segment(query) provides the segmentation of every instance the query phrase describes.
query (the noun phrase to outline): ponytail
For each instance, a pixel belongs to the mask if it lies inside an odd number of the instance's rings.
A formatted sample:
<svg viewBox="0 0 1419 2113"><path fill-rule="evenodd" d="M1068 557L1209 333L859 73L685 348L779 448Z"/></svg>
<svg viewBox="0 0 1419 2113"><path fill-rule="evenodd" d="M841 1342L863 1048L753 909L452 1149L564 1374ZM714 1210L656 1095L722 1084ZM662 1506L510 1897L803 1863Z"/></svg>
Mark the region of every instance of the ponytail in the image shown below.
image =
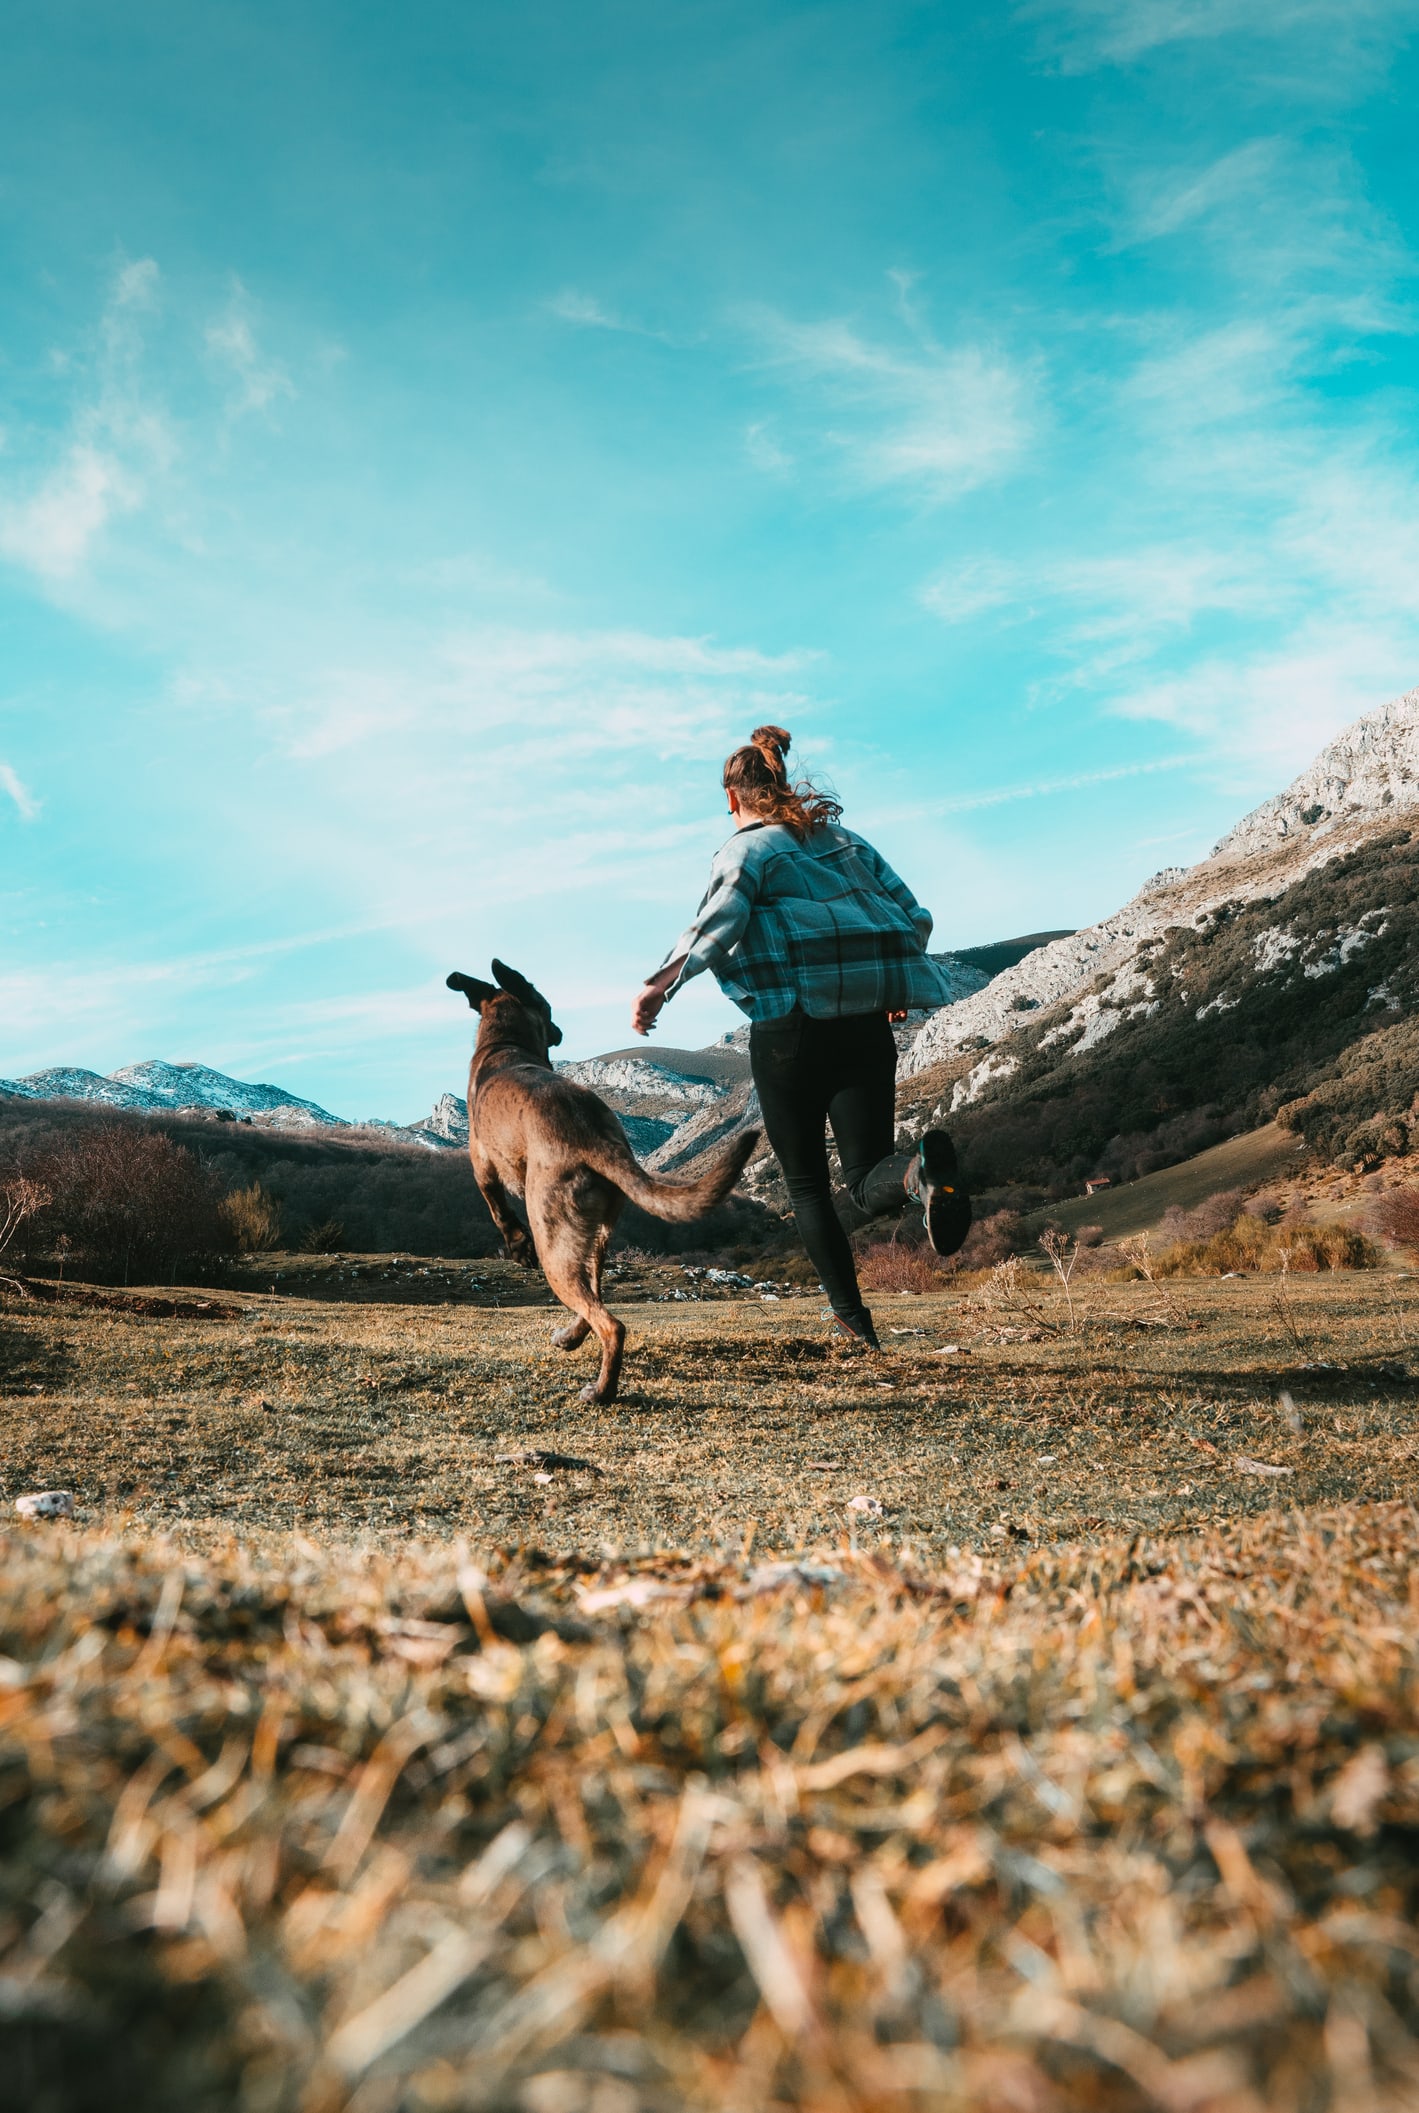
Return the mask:
<svg viewBox="0 0 1419 2113"><path fill-rule="evenodd" d="M725 762L723 778L724 789L736 792L742 805L761 818L787 826L801 842L819 827L836 821L843 811L840 803L803 780L790 782L785 759L791 745L791 734L781 727L767 725L756 728L747 744L735 750Z"/></svg>

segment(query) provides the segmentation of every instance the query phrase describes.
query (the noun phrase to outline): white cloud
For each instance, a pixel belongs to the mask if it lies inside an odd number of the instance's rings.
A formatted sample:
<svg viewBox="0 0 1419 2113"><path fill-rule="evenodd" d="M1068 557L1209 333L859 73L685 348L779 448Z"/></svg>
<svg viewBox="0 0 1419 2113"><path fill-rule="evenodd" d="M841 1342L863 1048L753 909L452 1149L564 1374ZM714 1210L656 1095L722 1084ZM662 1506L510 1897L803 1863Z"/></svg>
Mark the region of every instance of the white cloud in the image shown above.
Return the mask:
<svg viewBox="0 0 1419 2113"><path fill-rule="evenodd" d="M768 365L809 388L821 403L849 416L851 422L828 428L822 437L840 452L858 483L873 487L905 486L933 502L953 499L1010 470L1023 453L1032 429L1034 375L1002 352L976 344L945 348L920 335L904 350L873 342L843 320L804 324L774 314L760 314L756 324L769 349Z"/></svg>
<svg viewBox="0 0 1419 2113"><path fill-rule="evenodd" d="M1376 45L1384 48L1414 24L1411 0L1027 0L1015 10L1021 19L1043 25L1047 49L1065 71L1081 71L1098 64L1128 64L1169 46L1234 37L1283 41L1294 65L1308 30L1319 33L1312 63L1336 75L1364 59Z"/></svg>
<svg viewBox="0 0 1419 2113"><path fill-rule="evenodd" d="M1248 784L1283 784L1345 726L1380 703L1413 687L1419 660L1419 636L1354 625L1342 617L1307 621L1276 646L1203 659L1182 673L1145 682L1115 699L1113 709L1123 717L1164 722L1192 734L1214 760L1248 765Z"/></svg>
<svg viewBox="0 0 1419 2113"><path fill-rule="evenodd" d="M23 821L32 821L38 817L39 805L10 763L0 761L0 791L7 793Z"/></svg>
<svg viewBox="0 0 1419 2113"><path fill-rule="evenodd" d="M746 427L744 435L745 452L753 467L768 474L779 474L793 467L793 458L777 441L767 421L754 421Z"/></svg>
<svg viewBox="0 0 1419 2113"><path fill-rule="evenodd" d="M491 627L446 635L407 666L328 670L297 705L282 713L288 754L308 761L378 742L396 733L430 742L477 743L485 755L495 746L546 745L546 771L594 754L698 755L731 737L734 711L786 709L801 699L787 684L813 657L802 653L766 654L752 648L722 647L707 639L636 632L521 631Z"/></svg>
<svg viewBox="0 0 1419 2113"><path fill-rule="evenodd" d="M1176 756L1143 761L1049 779L1022 782L1012 786L989 789L933 804L930 812L942 815L969 812L1030 799L1052 796L1098 785L1193 766L1196 759L1191 756Z"/></svg>
<svg viewBox="0 0 1419 2113"><path fill-rule="evenodd" d="M559 320L575 327L598 330L652 339L669 345L676 342L669 334L609 308L593 295L569 288L558 293L545 303L548 312Z"/></svg>
<svg viewBox="0 0 1419 2113"><path fill-rule="evenodd" d="M990 611L1013 606L1020 601L1026 589L1025 575L1017 564L998 558L974 558L944 568L918 590L921 603L948 624L966 623Z"/></svg>
<svg viewBox="0 0 1419 2113"><path fill-rule="evenodd" d="M52 584L66 581L81 569L93 544L114 514L132 509L140 502L141 488L115 454L78 439L24 500L0 503L0 554Z"/></svg>
<svg viewBox="0 0 1419 2113"><path fill-rule="evenodd" d="M611 330L620 330L627 327L608 311L593 297L572 289L567 289L552 298L547 304L550 312L561 320L583 327Z"/></svg>
<svg viewBox="0 0 1419 2113"><path fill-rule="evenodd" d="M1200 167L1184 170L1150 171L1136 187L1128 234L1131 242L1146 242L1168 237L1229 212L1240 202L1252 203L1274 183L1285 144L1271 137L1250 141Z"/></svg>
<svg viewBox="0 0 1419 2113"><path fill-rule="evenodd" d="M95 336L94 354L81 374L79 394L56 460L30 477L28 490L0 490L0 554L50 586L60 585L81 572L103 531L114 518L143 504L146 477L169 463L174 448L167 420L146 398L138 375L143 346L142 319L155 308L159 285L158 267L151 258L126 263L116 273Z"/></svg>
<svg viewBox="0 0 1419 2113"><path fill-rule="evenodd" d="M295 388L283 367L263 355L257 343L251 301L241 281L234 280L230 302L224 315L207 326L203 337L210 357L231 375L233 386L228 405L228 416L234 419L250 413L264 413L278 398L295 396Z"/></svg>

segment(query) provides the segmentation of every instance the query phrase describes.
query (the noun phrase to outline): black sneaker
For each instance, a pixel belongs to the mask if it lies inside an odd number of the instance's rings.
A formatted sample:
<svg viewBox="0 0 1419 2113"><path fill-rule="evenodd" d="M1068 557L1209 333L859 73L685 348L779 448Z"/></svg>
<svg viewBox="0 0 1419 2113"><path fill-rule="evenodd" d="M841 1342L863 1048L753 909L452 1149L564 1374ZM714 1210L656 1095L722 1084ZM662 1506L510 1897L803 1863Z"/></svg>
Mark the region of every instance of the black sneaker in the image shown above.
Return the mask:
<svg viewBox="0 0 1419 2113"><path fill-rule="evenodd" d="M850 1317L835 1313L833 1317L836 1329L846 1337L873 1350L879 1350L880 1346L871 1315L865 1307Z"/></svg>
<svg viewBox="0 0 1419 2113"><path fill-rule="evenodd" d="M963 1245L973 1220L970 1198L958 1184L956 1151L947 1132L932 1129L922 1136L906 1181L922 1203L928 1242L943 1257L954 1254Z"/></svg>

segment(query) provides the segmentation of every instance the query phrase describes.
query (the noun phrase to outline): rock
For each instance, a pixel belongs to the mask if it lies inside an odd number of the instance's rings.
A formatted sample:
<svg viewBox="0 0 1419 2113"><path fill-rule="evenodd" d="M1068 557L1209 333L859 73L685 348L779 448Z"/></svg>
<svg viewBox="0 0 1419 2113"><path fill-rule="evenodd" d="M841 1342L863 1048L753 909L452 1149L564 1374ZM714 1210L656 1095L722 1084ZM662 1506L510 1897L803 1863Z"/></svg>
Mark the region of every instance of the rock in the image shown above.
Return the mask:
<svg viewBox="0 0 1419 2113"><path fill-rule="evenodd" d="M1398 814L1419 804L1419 688L1358 719L1331 742L1285 791L1259 806L1222 839L1212 856L1233 859L1273 849L1279 844L1321 836L1340 822Z"/></svg>
<svg viewBox="0 0 1419 2113"><path fill-rule="evenodd" d="M439 1098L430 1114L420 1127L450 1142L466 1145L468 1138L468 1123L466 1099L451 1092L445 1092Z"/></svg>
<svg viewBox="0 0 1419 2113"><path fill-rule="evenodd" d="M66 1490L50 1490L23 1494L15 1500L14 1509L19 1516L32 1519L72 1518L74 1509L72 1493Z"/></svg>

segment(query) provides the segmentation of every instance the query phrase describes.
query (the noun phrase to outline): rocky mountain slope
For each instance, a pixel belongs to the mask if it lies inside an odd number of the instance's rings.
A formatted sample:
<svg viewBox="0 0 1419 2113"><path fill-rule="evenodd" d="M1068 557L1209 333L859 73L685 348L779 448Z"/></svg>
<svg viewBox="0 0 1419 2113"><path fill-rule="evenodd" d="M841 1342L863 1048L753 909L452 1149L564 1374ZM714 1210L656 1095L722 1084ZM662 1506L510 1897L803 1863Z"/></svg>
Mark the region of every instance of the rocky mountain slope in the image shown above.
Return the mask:
<svg viewBox="0 0 1419 2113"><path fill-rule="evenodd" d="M1158 875L1114 917L1035 952L975 996L931 1018L904 1061L903 1127L947 1118L967 1146L972 1179L1063 1192L1093 1171L1124 1178L1176 1160L1272 1114L1329 1152L1353 1162L1403 1148L1418 1126L1415 1011L1419 1008L1419 855L1410 828L1419 818L1419 690L1347 728L1286 791L1247 816L1199 865Z"/></svg>
<svg viewBox="0 0 1419 2113"><path fill-rule="evenodd" d="M1097 925L1057 938L998 975L984 990L933 1016L918 1034L902 1066L904 1076L1041 1026L1030 1017L1073 997L1086 1008L1076 1024L1091 1036L1086 1048L1113 1029L1105 996L1123 1002L1135 986L1140 958L1160 933L1209 915L1223 902L1268 896L1286 883L1419 804L1419 694L1418 688L1355 723L1334 740L1287 789L1246 816L1203 861L1190 869L1168 868L1152 877L1127 905ZM1004 1074L998 1059L982 1063L979 1082L963 1098ZM1102 977L1108 982L1097 994L1091 988Z"/></svg>

